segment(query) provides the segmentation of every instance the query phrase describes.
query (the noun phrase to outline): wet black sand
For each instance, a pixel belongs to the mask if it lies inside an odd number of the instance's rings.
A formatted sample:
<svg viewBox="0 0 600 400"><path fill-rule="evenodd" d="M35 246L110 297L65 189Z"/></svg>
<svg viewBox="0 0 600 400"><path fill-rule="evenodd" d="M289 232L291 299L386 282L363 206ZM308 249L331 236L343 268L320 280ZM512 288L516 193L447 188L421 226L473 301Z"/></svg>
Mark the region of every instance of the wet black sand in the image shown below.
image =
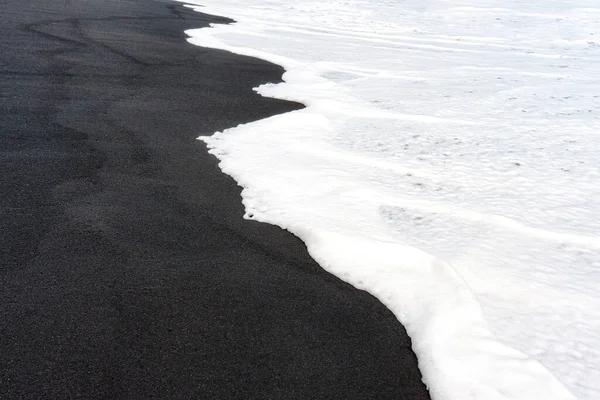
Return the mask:
<svg viewBox="0 0 600 400"><path fill-rule="evenodd" d="M173 2L150 0L2 0L0 10L0 399L318 399L428 399L407 334L391 313L368 294L354 289L323 271L310 259L301 241L278 228L243 220L239 186L219 171L215 160L195 137L300 107L296 104L262 98L250 90L259 84L280 79L281 68L258 60L192 46L186 42L183 30L225 20L191 12Z"/></svg>

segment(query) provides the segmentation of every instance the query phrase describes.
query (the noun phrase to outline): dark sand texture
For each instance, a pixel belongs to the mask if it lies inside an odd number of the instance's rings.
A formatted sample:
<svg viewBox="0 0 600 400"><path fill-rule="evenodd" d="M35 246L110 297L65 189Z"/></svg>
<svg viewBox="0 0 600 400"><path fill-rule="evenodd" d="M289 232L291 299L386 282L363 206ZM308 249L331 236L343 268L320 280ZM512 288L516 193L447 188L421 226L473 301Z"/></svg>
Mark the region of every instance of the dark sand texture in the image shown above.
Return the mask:
<svg viewBox="0 0 600 400"><path fill-rule="evenodd" d="M280 80L282 68L254 59L196 47L186 43L183 30L226 20L195 13L173 2L149 0L1 0L0 9L0 399L428 399L406 331L378 301L321 270L294 236L277 228L242 219L239 187L219 170L215 159L195 137L300 107L296 104L258 97L250 88L266 82Z"/></svg>

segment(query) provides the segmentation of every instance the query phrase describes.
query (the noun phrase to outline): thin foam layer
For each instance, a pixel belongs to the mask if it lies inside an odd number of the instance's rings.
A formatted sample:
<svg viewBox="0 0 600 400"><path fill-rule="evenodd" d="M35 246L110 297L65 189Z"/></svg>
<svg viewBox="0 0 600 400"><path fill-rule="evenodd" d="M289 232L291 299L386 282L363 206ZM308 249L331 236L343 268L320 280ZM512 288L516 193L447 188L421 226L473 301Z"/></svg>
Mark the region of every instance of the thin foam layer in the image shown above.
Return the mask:
<svg viewBox="0 0 600 400"><path fill-rule="evenodd" d="M237 23L187 32L191 43L261 58L284 66L284 84L260 86L257 91L266 96L303 102L307 108L201 138L221 161L221 168L242 186L246 217L280 226L301 237L316 260L329 271L380 299L408 329L425 379L435 399L558 399L574 397L555 376L582 400L600 396L600 313L594 305L600 304L600 231L596 216L600 210L599 170L594 161L600 158L597 83L592 79L599 57L593 36L600 11L583 0L577 5L554 2L540 6L489 0L475 7L435 2L308 1L297 4L281 1L251 0L241 7L234 1L199 1L198 11L234 18Z"/></svg>

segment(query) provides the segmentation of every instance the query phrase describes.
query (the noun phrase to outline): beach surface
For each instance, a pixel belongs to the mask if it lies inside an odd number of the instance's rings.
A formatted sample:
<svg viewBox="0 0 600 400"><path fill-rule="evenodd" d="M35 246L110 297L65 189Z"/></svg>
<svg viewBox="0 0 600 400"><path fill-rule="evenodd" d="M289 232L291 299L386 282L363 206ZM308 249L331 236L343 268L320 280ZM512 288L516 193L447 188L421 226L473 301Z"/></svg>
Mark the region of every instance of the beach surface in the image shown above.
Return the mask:
<svg viewBox="0 0 600 400"><path fill-rule="evenodd" d="M387 309L366 292L359 291L322 270L308 255L302 241L275 226L244 220L239 186L222 172L198 136L303 107L298 104L260 97L250 89L263 83L280 81L282 68L253 58L196 47L186 42L184 30L230 21L197 13L171 1L84 1L7 0L0 3L0 110L0 166L0 280L0 399L152 399L247 399L318 398L429 399L406 330Z"/></svg>

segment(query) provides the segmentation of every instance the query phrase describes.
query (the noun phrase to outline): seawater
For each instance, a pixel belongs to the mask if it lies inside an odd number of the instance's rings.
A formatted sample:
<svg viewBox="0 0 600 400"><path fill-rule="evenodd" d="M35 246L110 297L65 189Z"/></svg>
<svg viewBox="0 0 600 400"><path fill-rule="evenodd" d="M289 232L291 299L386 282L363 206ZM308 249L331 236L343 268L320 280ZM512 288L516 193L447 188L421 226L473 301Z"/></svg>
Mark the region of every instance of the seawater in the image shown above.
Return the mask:
<svg viewBox="0 0 600 400"><path fill-rule="evenodd" d="M281 226L304 240L312 256L327 270L378 297L408 329L427 384L435 399L557 398L600 398L600 171L600 8L591 0L529 2L488 0L476 3L461 1L409 1L341 0L292 2L281 0L250 0L243 3L229 0L198 0L194 7L201 12L233 18L237 23L187 32L192 43L261 58L285 66L284 83L256 88L262 95L304 102L306 109L240 126L203 138L221 162L221 168L242 185L247 217Z"/></svg>

